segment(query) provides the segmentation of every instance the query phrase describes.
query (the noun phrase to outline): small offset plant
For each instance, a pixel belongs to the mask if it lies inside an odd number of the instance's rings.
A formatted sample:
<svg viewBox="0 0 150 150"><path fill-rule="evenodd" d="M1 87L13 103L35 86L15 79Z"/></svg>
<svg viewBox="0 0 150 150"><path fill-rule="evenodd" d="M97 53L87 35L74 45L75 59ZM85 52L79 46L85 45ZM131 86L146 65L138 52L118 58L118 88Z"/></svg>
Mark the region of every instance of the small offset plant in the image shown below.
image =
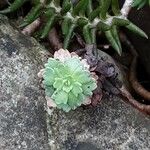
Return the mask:
<svg viewBox="0 0 150 150"><path fill-rule="evenodd" d="M73 55L73 56L66 50L60 49L59 51L54 53L54 58L49 58L47 64L46 62L45 67L43 75L44 80L43 82L45 89L46 96L51 100L51 103L61 109L67 112L71 110L71 109L75 109L82 104L86 104L92 95L93 90L95 90L97 86L96 81L92 76L89 70L89 66L85 60L80 60L82 59L77 56L79 55Z"/></svg>
<svg viewBox="0 0 150 150"><path fill-rule="evenodd" d="M64 49L68 48L71 39L73 34L76 30L76 29L80 29L85 40L86 44L96 44L96 34L98 30L104 32L106 37L118 54L121 55L122 50L120 41L119 39L118 30L121 25L136 33L142 36L147 38L146 34L134 24L128 20L125 11L120 9L118 0L80 0L73 4L72 0L32 0L33 7L24 20L22 27L26 26L36 20L38 17L45 18L45 22L42 28L39 32L41 38L45 38L48 34L50 30L54 27L56 23L59 23L61 26L64 39L63 45ZM13 12L20 8L23 4L30 0L16 0L5 10L0 11L2 14ZM135 0L134 5L139 4L142 0ZM138 2L135 1L140 1Z"/></svg>

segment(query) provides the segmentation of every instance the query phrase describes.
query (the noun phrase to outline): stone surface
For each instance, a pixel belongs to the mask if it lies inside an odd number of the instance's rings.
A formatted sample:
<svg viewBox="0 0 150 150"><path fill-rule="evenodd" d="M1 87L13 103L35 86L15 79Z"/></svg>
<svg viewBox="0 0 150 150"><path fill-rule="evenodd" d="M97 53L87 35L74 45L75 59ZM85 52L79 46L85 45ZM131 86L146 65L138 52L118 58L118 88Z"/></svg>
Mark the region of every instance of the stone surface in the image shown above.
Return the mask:
<svg viewBox="0 0 150 150"><path fill-rule="evenodd" d="M67 113L62 112L57 110L49 111L50 115L49 120L49 130L50 144L52 149L63 150L88 150L89 147L91 147L90 150L144 150L150 150L150 119L120 99L120 98L114 97L108 100L103 98L101 105L94 108L80 108L74 111Z"/></svg>
<svg viewBox="0 0 150 150"><path fill-rule="evenodd" d="M40 53L43 49L35 40L24 36L11 26L6 18L0 15L0 150L48 150L46 126L45 120L44 101L44 95L39 85L39 81L37 77L37 74L42 66L42 62L40 59Z"/></svg>

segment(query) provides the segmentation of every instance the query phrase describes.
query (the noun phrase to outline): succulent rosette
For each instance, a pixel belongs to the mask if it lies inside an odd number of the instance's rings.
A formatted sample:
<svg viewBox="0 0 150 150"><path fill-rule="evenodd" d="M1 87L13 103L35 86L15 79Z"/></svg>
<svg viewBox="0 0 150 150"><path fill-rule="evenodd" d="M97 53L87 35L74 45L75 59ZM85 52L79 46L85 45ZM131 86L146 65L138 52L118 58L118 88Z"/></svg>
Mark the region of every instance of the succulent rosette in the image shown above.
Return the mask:
<svg viewBox="0 0 150 150"><path fill-rule="evenodd" d="M86 103L86 100L93 94L92 91L96 89L97 85L96 83L96 79L93 78L89 70L89 67L86 61L87 60L82 59L76 55L74 54L69 53L69 51L61 49L59 51L55 52L54 57L55 58L49 58L47 63L45 64L45 68L43 74L43 78L44 78L43 82L45 90L46 95L52 102L54 104L60 109L61 109L67 112L71 110L71 109L75 109L82 104Z"/></svg>

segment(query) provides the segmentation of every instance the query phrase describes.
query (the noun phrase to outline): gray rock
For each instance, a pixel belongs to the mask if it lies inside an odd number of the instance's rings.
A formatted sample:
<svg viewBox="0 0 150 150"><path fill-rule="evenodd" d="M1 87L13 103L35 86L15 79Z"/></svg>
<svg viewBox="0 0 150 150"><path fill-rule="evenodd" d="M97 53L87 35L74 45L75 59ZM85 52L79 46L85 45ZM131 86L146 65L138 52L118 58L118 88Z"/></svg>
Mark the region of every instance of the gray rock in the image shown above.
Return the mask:
<svg viewBox="0 0 150 150"><path fill-rule="evenodd" d="M76 148L76 150L98 150L93 144L89 143L82 142L78 144Z"/></svg>
<svg viewBox="0 0 150 150"><path fill-rule="evenodd" d="M26 37L17 31L14 27L10 26L8 21L6 17L0 15L0 150L48 150L46 126L45 120L44 101L44 94L39 85L39 81L37 77L37 74L42 66L41 53L40 53L43 49L35 40L29 37Z"/></svg>
<svg viewBox="0 0 150 150"><path fill-rule="evenodd" d="M114 97L111 99L103 99L100 105L94 108L87 108L89 107L82 108L78 108L77 110L66 113L56 110L49 110L49 114L51 114L49 117L49 130L50 144L53 150L57 149L58 150L84 150L84 149L88 150L88 148L91 150L150 150L150 118L144 115L140 112L136 110L132 107L119 98Z"/></svg>

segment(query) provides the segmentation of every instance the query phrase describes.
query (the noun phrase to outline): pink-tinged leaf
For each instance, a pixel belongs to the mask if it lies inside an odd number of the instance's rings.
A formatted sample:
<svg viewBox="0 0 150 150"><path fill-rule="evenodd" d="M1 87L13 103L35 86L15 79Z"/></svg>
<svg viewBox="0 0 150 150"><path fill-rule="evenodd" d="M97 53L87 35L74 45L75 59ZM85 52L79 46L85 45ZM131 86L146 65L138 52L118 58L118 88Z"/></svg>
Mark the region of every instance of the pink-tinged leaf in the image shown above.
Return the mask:
<svg viewBox="0 0 150 150"><path fill-rule="evenodd" d="M47 106L49 107L53 107L51 108L56 107L57 107L56 103L49 97L47 95L45 98L47 101Z"/></svg>
<svg viewBox="0 0 150 150"><path fill-rule="evenodd" d="M61 49L57 51L54 53L54 58L60 60L58 61L64 62L66 59L71 58L71 53L67 50Z"/></svg>

